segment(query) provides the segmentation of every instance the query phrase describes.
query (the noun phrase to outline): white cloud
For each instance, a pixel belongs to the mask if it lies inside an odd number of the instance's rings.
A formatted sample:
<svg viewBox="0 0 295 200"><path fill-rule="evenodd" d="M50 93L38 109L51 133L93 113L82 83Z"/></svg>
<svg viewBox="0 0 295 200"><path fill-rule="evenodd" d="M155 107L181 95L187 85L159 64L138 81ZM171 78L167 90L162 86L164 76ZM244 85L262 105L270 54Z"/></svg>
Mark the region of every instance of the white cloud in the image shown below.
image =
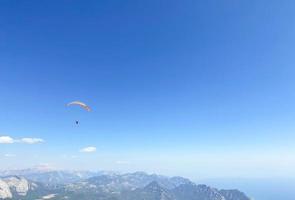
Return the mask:
<svg viewBox="0 0 295 200"><path fill-rule="evenodd" d="M40 143L44 142L44 140L40 138L27 138L15 139L9 136L0 136L0 144L10 144L17 143L32 144Z"/></svg>
<svg viewBox="0 0 295 200"><path fill-rule="evenodd" d="M0 144L11 144L15 142L14 139L9 136L0 136Z"/></svg>
<svg viewBox="0 0 295 200"><path fill-rule="evenodd" d="M4 157L15 157L17 155L13 154L4 154Z"/></svg>
<svg viewBox="0 0 295 200"><path fill-rule="evenodd" d="M127 161L118 160L117 162L116 160L116 164L121 165L126 165L130 163Z"/></svg>
<svg viewBox="0 0 295 200"><path fill-rule="evenodd" d="M22 143L29 144L33 144L40 143L44 142L44 140L40 138L23 138L19 141Z"/></svg>
<svg viewBox="0 0 295 200"><path fill-rule="evenodd" d="M92 153L96 151L96 147L89 146L89 147L82 148L80 151L80 152L85 153Z"/></svg>

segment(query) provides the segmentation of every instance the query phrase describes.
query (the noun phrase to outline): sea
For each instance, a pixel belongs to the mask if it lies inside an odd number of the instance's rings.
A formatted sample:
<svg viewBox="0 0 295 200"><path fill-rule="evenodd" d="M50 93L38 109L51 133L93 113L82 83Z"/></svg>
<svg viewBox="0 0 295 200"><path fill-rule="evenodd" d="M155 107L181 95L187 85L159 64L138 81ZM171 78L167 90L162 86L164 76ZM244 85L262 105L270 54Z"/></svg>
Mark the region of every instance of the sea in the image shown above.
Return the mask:
<svg viewBox="0 0 295 200"><path fill-rule="evenodd" d="M221 178L217 179L210 179L200 180L196 183L204 183L211 186L215 187L219 189L237 189L243 192L253 200L295 200L295 178L252 178L254 179L248 178L240 178L232 179Z"/></svg>

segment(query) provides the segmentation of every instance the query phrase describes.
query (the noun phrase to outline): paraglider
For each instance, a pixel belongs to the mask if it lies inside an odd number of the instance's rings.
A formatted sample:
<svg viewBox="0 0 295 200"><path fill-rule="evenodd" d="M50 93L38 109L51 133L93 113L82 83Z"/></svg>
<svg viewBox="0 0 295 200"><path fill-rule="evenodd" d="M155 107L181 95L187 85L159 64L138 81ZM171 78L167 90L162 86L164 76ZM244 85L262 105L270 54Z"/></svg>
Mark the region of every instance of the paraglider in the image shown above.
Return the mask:
<svg viewBox="0 0 295 200"><path fill-rule="evenodd" d="M69 103L68 102L67 106L72 106L76 105L89 112L91 111L91 108L89 106L82 102L78 101L74 101ZM75 122L77 126L79 123L79 121L77 120Z"/></svg>
<svg viewBox="0 0 295 200"><path fill-rule="evenodd" d="M79 101L74 101L69 103L68 102L67 106L76 105L80 106L81 107L87 111L91 111L90 107L84 103Z"/></svg>

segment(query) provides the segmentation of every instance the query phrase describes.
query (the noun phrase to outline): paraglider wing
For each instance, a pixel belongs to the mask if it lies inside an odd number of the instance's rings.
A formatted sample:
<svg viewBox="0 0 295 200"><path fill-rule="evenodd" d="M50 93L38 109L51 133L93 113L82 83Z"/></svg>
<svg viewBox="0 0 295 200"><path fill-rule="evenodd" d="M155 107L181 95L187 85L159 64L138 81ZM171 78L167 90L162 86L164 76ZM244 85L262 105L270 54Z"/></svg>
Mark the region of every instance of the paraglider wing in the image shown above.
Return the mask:
<svg viewBox="0 0 295 200"><path fill-rule="evenodd" d="M85 104L85 103L78 101L74 101L69 103L68 102L67 106L76 105L77 105L88 111L91 111L90 107Z"/></svg>

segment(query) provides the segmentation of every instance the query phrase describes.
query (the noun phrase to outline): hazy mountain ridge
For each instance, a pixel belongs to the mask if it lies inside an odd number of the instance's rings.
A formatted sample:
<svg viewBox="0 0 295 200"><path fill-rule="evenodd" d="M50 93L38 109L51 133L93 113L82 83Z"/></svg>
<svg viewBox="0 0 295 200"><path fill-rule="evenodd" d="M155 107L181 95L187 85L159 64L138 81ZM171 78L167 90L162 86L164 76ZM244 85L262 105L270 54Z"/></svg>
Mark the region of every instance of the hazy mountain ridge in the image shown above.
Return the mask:
<svg viewBox="0 0 295 200"><path fill-rule="evenodd" d="M37 167L39 168L33 168L17 170L8 170L0 171L0 177L11 176L19 176L24 177L30 180L43 183L56 185L57 184L62 184L76 182L82 179L85 179L103 174L107 172L103 172L81 171L59 170L44 168L46 169L42 168Z"/></svg>
<svg viewBox="0 0 295 200"><path fill-rule="evenodd" d="M0 179L0 199L30 200L41 199L50 199L57 200L64 199L109 200L251 200L239 190L220 190L204 185L198 185L185 178L179 177L169 177L152 174L150 175L143 172L121 174L111 173L113 174L102 173L99 175L93 172L94 177L86 177L93 173L84 172L86 178L80 174L80 177L74 171L55 171L47 172L30 173L23 173L23 176L7 176ZM41 181L39 182L29 179L30 176ZM78 178L74 182L73 176ZM40 175L41 178L37 178L37 174ZM58 180L59 184L55 181ZM56 174L57 178L54 177Z"/></svg>

